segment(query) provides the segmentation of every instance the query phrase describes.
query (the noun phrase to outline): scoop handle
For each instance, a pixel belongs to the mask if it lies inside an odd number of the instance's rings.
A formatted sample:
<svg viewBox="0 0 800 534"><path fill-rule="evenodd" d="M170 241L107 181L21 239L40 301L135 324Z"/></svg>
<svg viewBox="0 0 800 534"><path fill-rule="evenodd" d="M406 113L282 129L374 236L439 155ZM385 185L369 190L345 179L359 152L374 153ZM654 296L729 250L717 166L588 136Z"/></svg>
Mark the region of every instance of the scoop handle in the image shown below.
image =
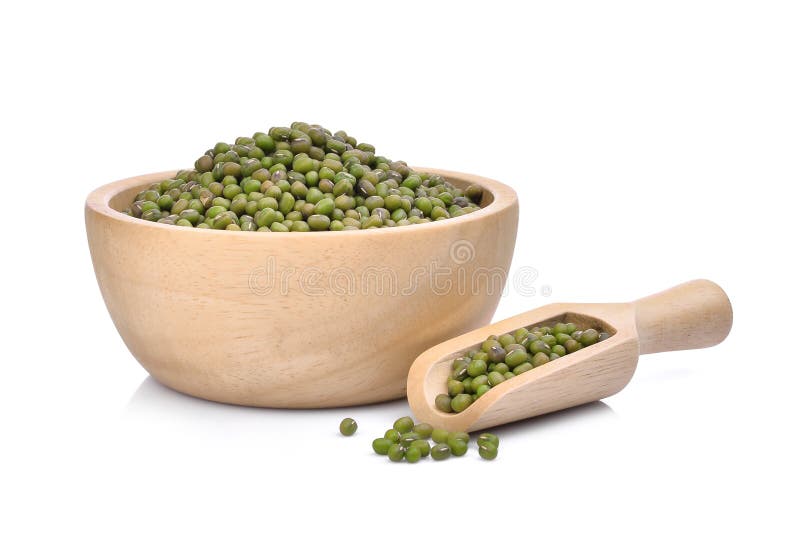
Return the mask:
<svg viewBox="0 0 800 534"><path fill-rule="evenodd" d="M640 354L703 348L718 344L727 337L732 325L732 308L728 297L721 287L711 281L699 279L688 282L638 300L634 302L636 326L638 333Z"/></svg>

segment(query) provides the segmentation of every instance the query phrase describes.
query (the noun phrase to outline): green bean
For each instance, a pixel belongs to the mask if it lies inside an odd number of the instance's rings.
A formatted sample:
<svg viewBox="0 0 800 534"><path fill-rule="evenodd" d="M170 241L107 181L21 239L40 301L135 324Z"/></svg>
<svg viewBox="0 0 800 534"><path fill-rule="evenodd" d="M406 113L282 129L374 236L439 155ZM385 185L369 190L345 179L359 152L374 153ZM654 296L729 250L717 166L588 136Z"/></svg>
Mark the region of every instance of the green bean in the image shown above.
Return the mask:
<svg viewBox="0 0 800 534"><path fill-rule="evenodd" d="M389 449L394 443L392 440L384 438L376 438L372 443L373 450L378 454L382 455L386 455Z"/></svg>
<svg viewBox="0 0 800 534"><path fill-rule="evenodd" d="M427 439L431 437L433 430L432 424L424 423L416 423L413 428L413 432L415 432L419 435L421 439Z"/></svg>
<svg viewBox="0 0 800 534"><path fill-rule="evenodd" d="M441 411L446 412L451 412L452 410L451 399L449 395L445 394L438 394L435 399L435 404L437 408Z"/></svg>
<svg viewBox="0 0 800 534"><path fill-rule="evenodd" d="M495 445L495 447L499 447L499 438L495 435L491 433L483 433L478 436L477 442L478 446L480 446L485 443L489 442Z"/></svg>
<svg viewBox="0 0 800 534"><path fill-rule="evenodd" d="M430 446L429 442L425 439L420 439L412 442L409 448L416 448L420 450L422 457L427 457L430 452Z"/></svg>
<svg viewBox="0 0 800 534"><path fill-rule="evenodd" d="M435 460L442 460L446 459L450 457L451 453L450 447L445 443L438 443L432 447L430 453L431 457Z"/></svg>
<svg viewBox="0 0 800 534"><path fill-rule="evenodd" d="M410 446L405 452L405 458L408 463L415 463L419 461L422 456L422 452L418 447Z"/></svg>
<svg viewBox="0 0 800 534"><path fill-rule="evenodd" d="M498 453L498 449L496 445L490 442L485 442L482 444L480 444L478 448L480 457L487 460L492 460L496 458Z"/></svg>
<svg viewBox="0 0 800 534"><path fill-rule="evenodd" d="M411 432L414 426L414 422L412 418L407 416L405 416L398 419L394 422L393 428L402 434L402 433Z"/></svg>
<svg viewBox="0 0 800 534"><path fill-rule="evenodd" d="M450 449L453 456L463 456L468 451L468 446L466 442L462 440L453 438L452 437L447 441L447 445Z"/></svg>
<svg viewBox="0 0 800 534"><path fill-rule="evenodd" d="M400 441L401 437L401 433L395 429L393 428L388 430L387 430L384 435L384 439L388 439L394 443L398 443Z"/></svg>
<svg viewBox="0 0 800 534"><path fill-rule="evenodd" d="M434 428L431 435L431 439L436 443L446 443L449 436L449 432L443 429L439 428Z"/></svg>
<svg viewBox="0 0 800 534"><path fill-rule="evenodd" d="M356 431L358 426L355 420L351 418L346 418L341 421L339 427L340 433L345 436L349 436L353 435Z"/></svg>
<svg viewBox="0 0 800 534"><path fill-rule="evenodd" d="M405 455L406 450L403 446L398 443L393 443L389 448L387 452L388 458L393 462L401 462Z"/></svg>

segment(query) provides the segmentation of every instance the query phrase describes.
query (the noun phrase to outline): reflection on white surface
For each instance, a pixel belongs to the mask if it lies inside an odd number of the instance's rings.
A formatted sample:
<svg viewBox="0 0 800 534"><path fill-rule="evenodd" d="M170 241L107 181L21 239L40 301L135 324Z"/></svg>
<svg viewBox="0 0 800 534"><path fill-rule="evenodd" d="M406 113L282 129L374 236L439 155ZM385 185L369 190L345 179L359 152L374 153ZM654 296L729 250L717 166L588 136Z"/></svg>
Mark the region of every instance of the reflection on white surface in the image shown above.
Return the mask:
<svg viewBox="0 0 800 534"><path fill-rule="evenodd" d="M659 384L664 384L671 387L677 387L682 382L686 381L692 374L692 370L687 367L653 368L655 366L648 366L643 369L640 367L637 371L634 379L640 384L654 385Z"/></svg>
<svg viewBox="0 0 800 534"><path fill-rule="evenodd" d="M278 416L284 414L294 417L302 417L302 413L329 412L337 409L284 409L258 408L220 403L186 395L165 386L148 375L142 382L131 397L126 408L126 415L166 415L168 411L173 415L223 415L240 418L253 417L262 417L265 412ZM377 410L393 405L400 407L408 405L402 400L398 400L357 407L359 411L366 410Z"/></svg>
<svg viewBox="0 0 800 534"><path fill-rule="evenodd" d="M522 435L535 435L541 432L555 431L560 429L590 421L594 424L604 421L613 421L619 417L609 405L600 400L590 403L560 411L551 413L528 419L507 424L496 428L496 432L503 437Z"/></svg>
<svg viewBox="0 0 800 534"><path fill-rule="evenodd" d="M410 412L406 400L400 400L358 407L317 409L285 409L249 407L219 403L189 396L165 387L148 375L131 397L123 416L126 423L135 427L158 428L162 433L201 434L207 438L214 438L244 436L255 439L270 438L279 428L282 434L298 437L318 438L325 436L338 436L338 422L345 417L355 417L363 428L369 428L373 420L377 426L376 431L384 426L390 426L394 419Z"/></svg>
<svg viewBox="0 0 800 534"><path fill-rule="evenodd" d="M167 422L172 429L183 432L210 430L217 432L221 429L241 431L267 425L304 431L332 433L342 417L355 417L363 429L367 425L376 429L374 435L381 434L398 417L409 414L410 410L405 399L355 407L319 409L285 409L257 408L224 404L192 397L170 389L148 376L140 385L131 397L123 416L128 422L159 426ZM506 437L543 432L588 422L595 424L604 420L615 420L618 416L608 404L598 401L573 408L497 427L497 432ZM320 425L319 419L327 421L325 426ZM316 429L310 429L308 425L316 425Z"/></svg>

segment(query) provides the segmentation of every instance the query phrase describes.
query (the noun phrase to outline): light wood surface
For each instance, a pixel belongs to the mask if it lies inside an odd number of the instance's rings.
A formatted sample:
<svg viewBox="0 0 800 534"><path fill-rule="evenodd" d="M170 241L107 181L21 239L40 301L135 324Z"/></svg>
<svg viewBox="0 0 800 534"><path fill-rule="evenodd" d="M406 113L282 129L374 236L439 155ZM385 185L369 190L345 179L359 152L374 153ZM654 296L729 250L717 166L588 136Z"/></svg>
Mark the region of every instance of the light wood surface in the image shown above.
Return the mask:
<svg viewBox="0 0 800 534"><path fill-rule="evenodd" d="M493 180L457 172L421 169L445 175L457 184L478 183L486 190L483 209L458 218L419 225L349 232L280 233L229 232L171 226L136 219L120 213L146 185L174 176L174 171L145 175L108 184L89 194L85 209L87 234L97 280L111 317L131 353L156 380L176 390L202 398L243 405L298 408L355 405L403 397L407 374L414 357L427 348L489 322L500 298L502 286L495 291L458 291L459 278L471 280L481 277L481 269L499 269L504 283L514 249L518 215L517 196L511 188ZM267 292L267 271L271 257L276 275L286 276L286 285L277 280L272 292ZM436 284L424 273L438 271ZM416 289L407 291L416 279Z"/></svg>
<svg viewBox="0 0 800 534"><path fill-rule="evenodd" d="M408 376L408 399L416 419L452 431L475 431L595 401L617 393L629 382L635 370L640 354L707 347L721 342L729 333L732 323L732 310L728 297L720 287L707 280L695 280L631 303L599 304L551 304L470 332L427 350L414 361ZM520 327L559 322L574 322L582 329L593 327L614 333L609 339L550 362L493 387L463 412L447 414L435 408L435 396L446 392L446 382L453 359L483 342L489 335L510 332Z"/></svg>

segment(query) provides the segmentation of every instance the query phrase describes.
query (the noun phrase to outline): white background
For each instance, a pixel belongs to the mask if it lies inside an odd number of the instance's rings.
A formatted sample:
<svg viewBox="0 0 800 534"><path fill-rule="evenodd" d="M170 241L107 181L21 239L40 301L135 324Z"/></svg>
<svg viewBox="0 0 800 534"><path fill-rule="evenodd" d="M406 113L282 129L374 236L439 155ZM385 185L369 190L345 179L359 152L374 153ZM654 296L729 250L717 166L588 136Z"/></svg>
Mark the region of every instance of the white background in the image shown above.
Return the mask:
<svg viewBox="0 0 800 534"><path fill-rule="evenodd" d="M2 368L0 384L3 429L0 528L4 532L106 532L425 531L720 531L724 530L797 531L798 459L797 209L800 157L800 18L794 2L546 2L523 8L499 1L485 3L219 2L141 3L19 2L3 8L2 53ZM502 180L518 190L522 208L514 266L535 266L553 297L508 295L497 310L497 319L554 301L627 301L696 277L712 278L729 292L735 312L734 330L724 343L708 350L645 356L626 390L601 403L497 429L503 443L496 462L481 461L475 453L445 462L395 465L371 453L369 442L409 409L404 400L362 408L320 411L261 410L219 405L182 396L155 384L129 355L106 313L92 270L83 227L83 199L92 189L114 179L190 165L212 143L300 119L342 129L411 164L472 172ZM343 416L357 417L361 429L352 439L336 435Z"/></svg>

